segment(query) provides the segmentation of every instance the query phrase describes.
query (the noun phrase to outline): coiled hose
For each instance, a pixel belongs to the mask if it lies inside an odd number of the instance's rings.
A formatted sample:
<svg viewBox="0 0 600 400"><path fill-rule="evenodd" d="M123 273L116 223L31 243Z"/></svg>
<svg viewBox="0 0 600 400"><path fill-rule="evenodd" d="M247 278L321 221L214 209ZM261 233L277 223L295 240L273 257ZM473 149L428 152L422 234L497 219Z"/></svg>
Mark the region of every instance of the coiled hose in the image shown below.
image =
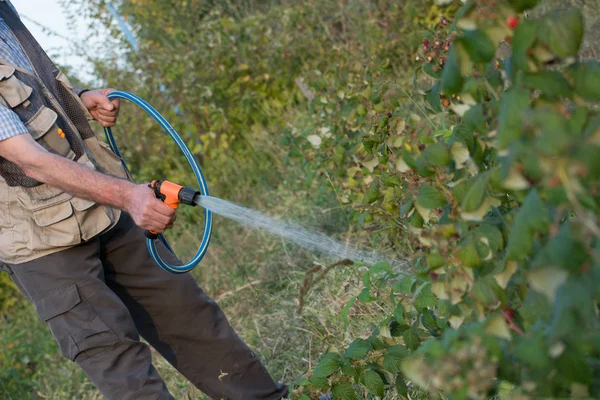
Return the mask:
<svg viewBox="0 0 600 400"><path fill-rule="evenodd" d="M197 161L187 146L167 120L150 105L145 101L137 96L127 92L121 91L114 91L108 94L109 100L118 99L122 99L127 100L138 106L151 116L163 129L177 145L187 160L195 175L201 194L205 196L209 195L208 187L202 171ZM203 258L208 248L211 236L212 228L212 212L206 208L204 211L204 232L201 244L193 258L186 264L179 266L169 264L162 259L157 250L155 241L151 239L146 239L148 250L153 260L164 270L176 274L180 274L188 272L194 268ZM108 143L111 149L122 161L124 168L129 172L128 168L118 149L116 142L113 136L111 128L105 127L104 131ZM171 249L163 234L159 234L159 238L171 252Z"/></svg>

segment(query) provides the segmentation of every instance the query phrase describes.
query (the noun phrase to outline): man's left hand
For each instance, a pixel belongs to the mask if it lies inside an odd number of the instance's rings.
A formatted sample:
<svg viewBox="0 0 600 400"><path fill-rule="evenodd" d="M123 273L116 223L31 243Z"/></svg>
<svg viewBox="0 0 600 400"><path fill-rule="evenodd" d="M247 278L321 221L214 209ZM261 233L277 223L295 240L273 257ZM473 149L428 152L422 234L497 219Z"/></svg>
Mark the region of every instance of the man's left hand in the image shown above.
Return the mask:
<svg viewBox="0 0 600 400"><path fill-rule="evenodd" d="M120 99L109 100L107 96L110 92L114 91L115 89L106 88L108 89L100 89L89 91L82 93L80 97L83 102L95 120L99 122L104 127L110 127L115 126L118 115L120 104Z"/></svg>

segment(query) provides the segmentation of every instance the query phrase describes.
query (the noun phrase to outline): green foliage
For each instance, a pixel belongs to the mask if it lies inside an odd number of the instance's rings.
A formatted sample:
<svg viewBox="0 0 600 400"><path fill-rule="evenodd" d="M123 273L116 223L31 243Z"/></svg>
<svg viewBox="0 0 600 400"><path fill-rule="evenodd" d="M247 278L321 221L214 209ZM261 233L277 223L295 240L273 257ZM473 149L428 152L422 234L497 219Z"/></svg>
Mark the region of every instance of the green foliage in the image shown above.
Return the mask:
<svg viewBox="0 0 600 400"><path fill-rule="evenodd" d="M16 287L10 278L8 274L4 273L0 273L0 317L4 315L17 301L18 291Z"/></svg>
<svg viewBox="0 0 600 400"><path fill-rule="evenodd" d="M409 256L412 278L399 265L384 274L371 270L366 272L363 292L343 308L347 321L352 309L373 304L382 305L382 320L368 339L354 339L347 349L338 352L350 360L327 377L336 399L357 392L379 396L419 396L417 387L432 394L456 399L501 397L508 387L512 396L537 397L600 396L595 360L600 354L596 341L600 276L598 212L600 208L597 154L600 125L597 111L599 66L596 61L576 62L583 35L583 19L577 8L525 20L520 13L535 6L538 1L469 2L456 15L456 20L434 24L423 35L423 47L418 57L426 62L412 81L427 105L410 96L407 91L376 78L377 73L369 71L364 82L331 103L333 86L315 86L317 99L328 98L327 102L314 101L315 129L329 132L317 145L304 146L303 157L330 177L340 202L370 206L355 212L354 220L366 228L373 225L387 227L386 235L411 233L416 254ZM336 145L344 147L344 157L332 161L332 150ZM498 51L502 41L510 45L504 53ZM343 118L344 126L329 123Z"/></svg>

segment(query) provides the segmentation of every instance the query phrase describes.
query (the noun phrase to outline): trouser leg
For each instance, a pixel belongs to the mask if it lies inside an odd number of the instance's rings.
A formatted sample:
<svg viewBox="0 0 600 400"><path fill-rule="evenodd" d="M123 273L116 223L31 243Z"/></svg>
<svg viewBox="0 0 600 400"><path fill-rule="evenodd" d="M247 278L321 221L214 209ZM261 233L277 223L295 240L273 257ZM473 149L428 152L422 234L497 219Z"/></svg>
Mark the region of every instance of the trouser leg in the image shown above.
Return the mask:
<svg viewBox="0 0 600 400"><path fill-rule="evenodd" d="M33 303L40 318L47 323L64 356L78 364L106 398L118 400L131 399L173 399L152 363L150 350L147 345L141 343L129 311L121 300L105 283L103 266L99 258L101 242L97 239L88 243L23 264L9 266L13 273L11 277L19 288Z"/></svg>
<svg viewBox="0 0 600 400"><path fill-rule="evenodd" d="M105 269L107 283L128 307L131 312L137 328L144 338L199 389L215 399L225 398L239 400L279 399L287 395L287 388L275 383L262 364L233 330L219 306L203 292L190 274L175 275L162 270L151 259L146 248L143 231L135 225L126 213L119 223L109 234L102 237L104 252L102 258ZM161 255L173 265L179 261L160 244Z"/></svg>

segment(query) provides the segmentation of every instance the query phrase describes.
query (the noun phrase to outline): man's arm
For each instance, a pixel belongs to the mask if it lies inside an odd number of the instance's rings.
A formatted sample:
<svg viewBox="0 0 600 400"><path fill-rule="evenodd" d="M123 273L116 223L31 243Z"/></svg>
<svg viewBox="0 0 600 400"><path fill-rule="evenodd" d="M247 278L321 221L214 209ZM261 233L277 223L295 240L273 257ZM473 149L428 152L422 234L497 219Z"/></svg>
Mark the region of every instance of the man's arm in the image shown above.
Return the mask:
<svg viewBox="0 0 600 400"><path fill-rule="evenodd" d="M132 217L137 225L144 229L161 232L171 227L175 219L175 211L155 197L152 189L144 185L138 185L126 180L118 179L98 172L77 163L51 153L42 147L28 134L23 134L0 141L0 156L18 165L26 175L38 181L57 187L74 196L91 200L101 204L111 206L128 212Z"/></svg>

